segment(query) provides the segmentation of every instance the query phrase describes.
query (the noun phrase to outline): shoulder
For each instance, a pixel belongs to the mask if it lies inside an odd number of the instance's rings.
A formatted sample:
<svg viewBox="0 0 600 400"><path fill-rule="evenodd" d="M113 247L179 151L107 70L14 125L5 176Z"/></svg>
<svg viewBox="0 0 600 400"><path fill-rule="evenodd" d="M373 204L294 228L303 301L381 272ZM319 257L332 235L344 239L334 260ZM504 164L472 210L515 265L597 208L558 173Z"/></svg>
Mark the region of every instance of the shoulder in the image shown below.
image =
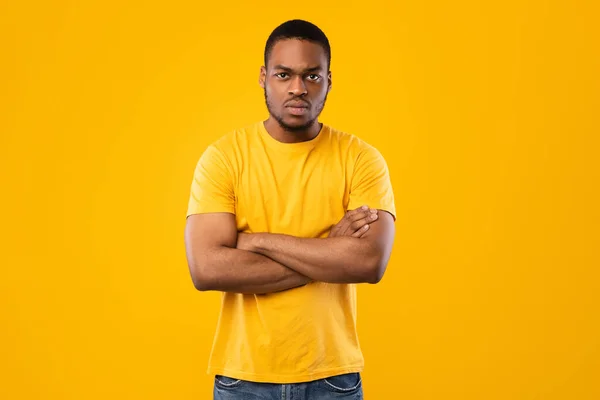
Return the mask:
<svg viewBox="0 0 600 400"><path fill-rule="evenodd" d="M327 125L326 126L327 132L331 143L339 146L341 150L347 151L348 153L355 161L359 161L364 158L371 159L379 159L383 160L383 157L380 151L374 146L356 134L351 133L340 130Z"/></svg>
<svg viewBox="0 0 600 400"><path fill-rule="evenodd" d="M218 158L231 164L235 164L237 159L244 154L244 152L248 150L249 145L257 135L257 129L258 123L254 123L224 132L219 137L208 144L202 153L202 157Z"/></svg>
<svg viewBox="0 0 600 400"><path fill-rule="evenodd" d="M256 134L257 128L257 123L254 123L231 130L224 133L207 146L217 149L222 152L226 153L236 149L245 143L246 143Z"/></svg>

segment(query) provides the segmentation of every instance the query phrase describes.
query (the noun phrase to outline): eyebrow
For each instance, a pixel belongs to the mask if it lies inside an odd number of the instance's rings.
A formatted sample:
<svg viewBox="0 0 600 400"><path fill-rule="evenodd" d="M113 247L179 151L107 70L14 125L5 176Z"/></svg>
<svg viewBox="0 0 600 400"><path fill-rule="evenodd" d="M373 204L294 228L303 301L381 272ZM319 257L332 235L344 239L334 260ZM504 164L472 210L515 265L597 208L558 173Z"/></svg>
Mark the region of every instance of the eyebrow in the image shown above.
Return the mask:
<svg viewBox="0 0 600 400"><path fill-rule="evenodd" d="M280 64L275 66L274 65L273 69L278 70L282 70L287 72L291 72L294 70L291 68ZM322 69L322 66L320 65L316 65L318 66L308 68L303 71L304 72L312 72L317 71Z"/></svg>

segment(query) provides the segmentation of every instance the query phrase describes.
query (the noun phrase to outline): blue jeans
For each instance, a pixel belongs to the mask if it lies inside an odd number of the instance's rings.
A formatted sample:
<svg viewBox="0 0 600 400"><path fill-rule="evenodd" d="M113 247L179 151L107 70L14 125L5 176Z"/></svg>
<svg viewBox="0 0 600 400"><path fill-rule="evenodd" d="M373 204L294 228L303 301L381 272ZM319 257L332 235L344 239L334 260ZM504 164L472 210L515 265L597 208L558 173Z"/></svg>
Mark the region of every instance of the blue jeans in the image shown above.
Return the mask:
<svg viewBox="0 0 600 400"><path fill-rule="evenodd" d="M332 399L363 400L363 394L362 381L360 373L348 373L308 382L301 383L285 384L259 383L235 379L219 375L215 375L214 390L214 400L321 400Z"/></svg>

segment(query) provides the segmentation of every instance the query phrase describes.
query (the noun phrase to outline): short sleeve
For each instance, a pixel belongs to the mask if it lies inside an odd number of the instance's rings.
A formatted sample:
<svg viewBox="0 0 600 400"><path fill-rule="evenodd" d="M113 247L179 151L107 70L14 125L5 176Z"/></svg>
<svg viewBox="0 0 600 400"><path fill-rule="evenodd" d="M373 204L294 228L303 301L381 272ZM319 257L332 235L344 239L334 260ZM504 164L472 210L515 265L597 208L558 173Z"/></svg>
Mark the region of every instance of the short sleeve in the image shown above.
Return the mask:
<svg viewBox="0 0 600 400"><path fill-rule="evenodd" d="M366 145L359 154L356 160L350 188L348 210L355 209L363 205L367 205L372 208L380 209L389 212L396 220L395 200L388 167L386 161L378 150L374 146Z"/></svg>
<svg viewBox="0 0 600 400"><path fill-rule="evenodd" d="M191 186L187 215L203 213L224 212L235 214L235 198L233 177L233 173L230 166L222 152L217 149L213 144L204 151L196 165Z"/></svg>

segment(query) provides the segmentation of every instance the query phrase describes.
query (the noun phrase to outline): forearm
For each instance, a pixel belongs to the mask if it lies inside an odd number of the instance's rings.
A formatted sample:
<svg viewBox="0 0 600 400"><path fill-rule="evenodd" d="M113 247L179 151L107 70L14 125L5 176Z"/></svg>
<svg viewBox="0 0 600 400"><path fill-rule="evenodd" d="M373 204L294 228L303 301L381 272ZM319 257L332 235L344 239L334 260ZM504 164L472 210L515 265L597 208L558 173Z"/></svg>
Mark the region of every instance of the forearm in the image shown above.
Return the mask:
<svg viewBox="0 0 600 400"><path fill-rule="evenodd" d="M351 283L374 282L379 280L382 260L381 253L369 241L351 237L307 238L300 238L288 235L263 233L252 234L252 246L251 251L264 255L314 280L333 283Z"/></svg>
<svg viewBox="0 0 600 400"><path fill-rule="evenodd" d="M311 279L265 256L248 251L222 246L206 252L206 256L195 266L194 283L197 288L204 291L209 290L250 294L262 294L283 291L307 284Z"/></svg>

